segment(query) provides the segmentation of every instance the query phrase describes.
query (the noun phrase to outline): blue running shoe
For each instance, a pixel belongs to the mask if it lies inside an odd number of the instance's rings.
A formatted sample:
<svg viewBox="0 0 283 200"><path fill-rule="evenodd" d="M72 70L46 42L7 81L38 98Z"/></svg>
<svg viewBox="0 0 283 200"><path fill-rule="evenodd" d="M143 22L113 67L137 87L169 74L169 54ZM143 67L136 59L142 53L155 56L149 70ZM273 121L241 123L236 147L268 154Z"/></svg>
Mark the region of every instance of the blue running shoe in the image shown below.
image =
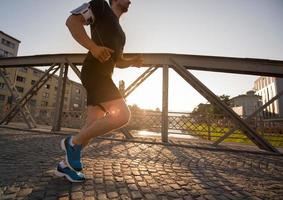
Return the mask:
<svg viewBox="0 0 283 200"><path fill-rule="evenodd" d="M62 168L59 163L55 172L56 175L60 177L64 177L64 176L71 182L81 182L85 181L85 177L83 173L74 171L72 170L68 167Z"/></svg>
<svg viewBox="0 0 283 200"><path fill-rule="evenodd" d="M66 153L66 160L68 167L75 171L81 171L83 167L83 165L81 161L81 159L82 145L77 145L71 146L70 143L71 136L69 136L65 139L61 140L61 147Z"/></svg>

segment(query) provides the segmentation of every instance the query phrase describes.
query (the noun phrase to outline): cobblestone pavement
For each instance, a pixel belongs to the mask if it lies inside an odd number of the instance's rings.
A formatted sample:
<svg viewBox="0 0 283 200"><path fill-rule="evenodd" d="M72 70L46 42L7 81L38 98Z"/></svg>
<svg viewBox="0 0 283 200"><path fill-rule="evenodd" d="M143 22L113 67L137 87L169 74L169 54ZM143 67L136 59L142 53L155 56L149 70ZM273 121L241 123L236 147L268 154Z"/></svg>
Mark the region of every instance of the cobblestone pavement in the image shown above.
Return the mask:
<svg viewBox="0 0 283 200"><path fill-rule="evenodd" d="M24 132L6 129L0 129L0 144L1 148L0 159L0 199L61 199L84 199L88 200L95 199L182 199L186 200L195 199L199 200L224 199L283 199L283 157L279 156L223 151L211 151L192 148L159 145L96 139L85 149L83 161L85 166L84 172L87 178L86 182L73 184L64 179L54 176L54 170L57 163L64 158L64 154L59 147L60 140L66 136L37 133Z"/></svg>

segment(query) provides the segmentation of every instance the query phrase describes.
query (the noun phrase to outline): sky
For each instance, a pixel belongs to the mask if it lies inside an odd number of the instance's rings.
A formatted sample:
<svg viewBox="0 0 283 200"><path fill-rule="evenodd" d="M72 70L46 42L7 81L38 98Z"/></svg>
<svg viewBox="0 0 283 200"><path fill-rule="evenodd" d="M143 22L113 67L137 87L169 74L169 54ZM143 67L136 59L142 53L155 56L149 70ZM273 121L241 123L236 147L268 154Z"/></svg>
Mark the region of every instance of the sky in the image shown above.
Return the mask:
<svg viewBox="0 0 283 200"><path fill-rule="evenodd" d="M172 53L219 56L283 60L283 0L277 0L169 0L132 0L129 11L121 17L120 23L127 37L124 53ZM0 0L0 30L16 38L21 41L18 56L46 54L69 53L85 53L88 51L73 40L65 24L70 11L88 1L77 0ZM245 93L253 88L253 82L259 77L255 76L197 71L190 71L211 90L217 95L225 94L233 97ZM200 103L208 102L173 71L169 70L169 111L191 111ZM136 104L140 107L153 109L162 107L162 70L159 69L127 98L127 104ZM116 69L112 78L117 85L120 80L124 80L127 86L147 69L128 68L126 69ZM69 78L77 82L81 81L70 71Z"/></svg>

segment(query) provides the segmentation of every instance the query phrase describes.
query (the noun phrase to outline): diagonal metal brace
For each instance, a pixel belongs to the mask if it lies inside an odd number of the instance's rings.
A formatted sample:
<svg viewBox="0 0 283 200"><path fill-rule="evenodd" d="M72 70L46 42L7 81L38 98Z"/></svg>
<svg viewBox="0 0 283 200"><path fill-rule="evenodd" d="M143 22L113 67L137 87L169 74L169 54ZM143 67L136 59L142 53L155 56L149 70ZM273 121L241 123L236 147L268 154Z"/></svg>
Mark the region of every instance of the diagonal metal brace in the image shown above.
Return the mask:
<svg viewBox="0 0 283 200"><path fill-rule="evenodd" d="M1 120L0 124L4 124L2 123L8 124L15 116L20 110L19 108L25 106L26 104L43 85L48 81L50 77L54 75L59 68L58 66L50 75L49 72L53 70L56 65L57 64L53 64L45 73L37 82L37 83L33 85L30 89L17 103L5 117Z"/></svg>
<svg viewBox="0 0 283 200"><path fill-rule="evenodd" d="M260 149L262 149L273 152L279 153L279 151L270 144L270 143L260 136L245 122L230 108L226 105L211 91L192 74L184 67L178 64L175 60L171 58L171 60L174 64L173 69L185 80L210 102L213 103L220 108L237 124L252 142L256 144Z"/></svg>
<svg viewBox="0 0 283 200"><path fill-rule="evenodd" d="M8 89L11 94L11 95L16 97L17 101L22 98L14 84L13 84L8 76L6 76L7 73L5 68L0 68L0 74L2 77ZM30 128L34 128L36 127L36 123L32 116L31 115L29 109L28 110L27 106L24 106L19 108L23 118L24 118L24 120L28 126Z"/></svg>
<svg viewBox="0 0 283 200"><path fill-rule="evenodd" d="M125 91L125 93L124 98L128 97L137 87L141 84L153 73L157 70L157 69L158 68L150 67L131 84L129 85Z"/></svg>
<svg viewBox="0 0 283 200"><path fill-rule="evenodd" d="M248 122L251 118L257 115L258 113L262 111L277 99L281 96L283 95L283 90L280 92L266 103L260 107L250 115L244 119L244 120ZM217 145L221 143L222 142L234 132L240 128L238 127L234 127L234 128L225 133L225 134L212 144L216 146Z"/></svg>
<svg viewBox="0 0 283 200"><path fill-rule="evenodd" d="M66 58L66 61L68 64L72 69L78 77L79 78L81 79L81 73L77 67L76 65L71 62L70 62L68 58Z"/></svg>

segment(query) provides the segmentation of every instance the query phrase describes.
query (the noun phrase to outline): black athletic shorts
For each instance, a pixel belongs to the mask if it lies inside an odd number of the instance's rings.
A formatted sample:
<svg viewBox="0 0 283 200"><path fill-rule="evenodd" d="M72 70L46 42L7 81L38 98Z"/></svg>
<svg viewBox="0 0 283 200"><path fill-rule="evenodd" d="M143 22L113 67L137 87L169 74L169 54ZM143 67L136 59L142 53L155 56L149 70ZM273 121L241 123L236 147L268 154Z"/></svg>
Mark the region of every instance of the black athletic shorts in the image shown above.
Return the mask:
<svg viewBox="0 0 283 200"><path fill-rule="evenodd" d="M106 75L102 73L99 72L99 70L95 70L95 66L91 67L92 66L84 66L82 67L81 78L82 84L86 90L87 92L87 105L98 106L100 106L101 103L117 99L121 99L122 97L118 89L114 83L111 77L111 75Z"/></svg>

